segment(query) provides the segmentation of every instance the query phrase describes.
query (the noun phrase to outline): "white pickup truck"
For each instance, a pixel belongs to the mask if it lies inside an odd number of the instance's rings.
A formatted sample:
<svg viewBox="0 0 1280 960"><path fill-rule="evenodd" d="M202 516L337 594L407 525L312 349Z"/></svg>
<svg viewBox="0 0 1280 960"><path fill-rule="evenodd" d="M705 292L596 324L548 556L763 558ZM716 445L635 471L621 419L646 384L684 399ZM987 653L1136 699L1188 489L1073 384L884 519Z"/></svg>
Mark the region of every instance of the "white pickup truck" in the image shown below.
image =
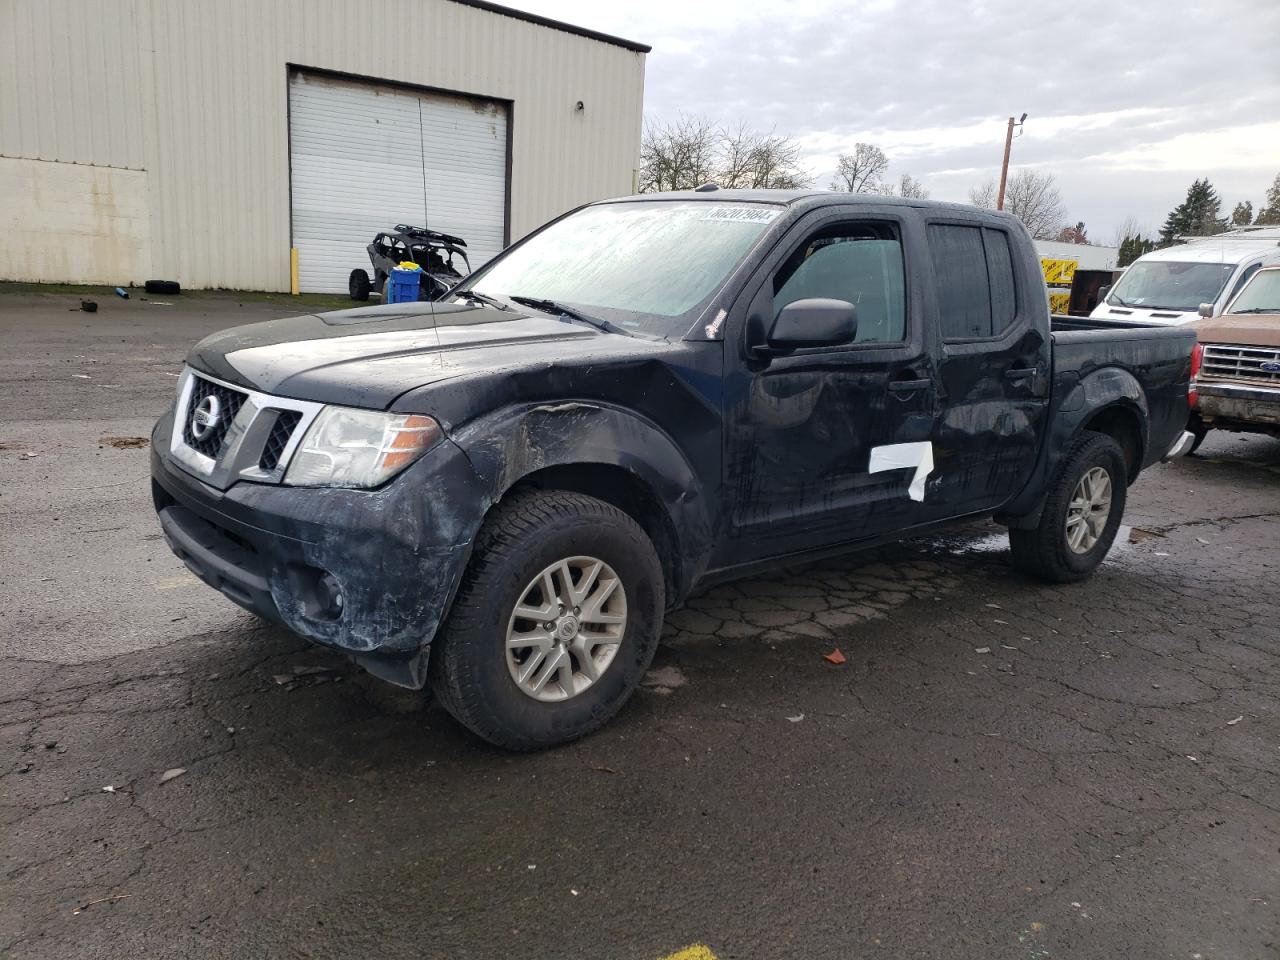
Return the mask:
<svg viewBox="0 0 1280 960"><path fill-rule="evenodd" d="M1101 300L1091 315L1091 319L1173 325L1192 322L1202 317L1219 316L1227 305L1262 266L1280 259L1280 227L1240 228L1240 229L1151 252L1136 260Z"/></svg>

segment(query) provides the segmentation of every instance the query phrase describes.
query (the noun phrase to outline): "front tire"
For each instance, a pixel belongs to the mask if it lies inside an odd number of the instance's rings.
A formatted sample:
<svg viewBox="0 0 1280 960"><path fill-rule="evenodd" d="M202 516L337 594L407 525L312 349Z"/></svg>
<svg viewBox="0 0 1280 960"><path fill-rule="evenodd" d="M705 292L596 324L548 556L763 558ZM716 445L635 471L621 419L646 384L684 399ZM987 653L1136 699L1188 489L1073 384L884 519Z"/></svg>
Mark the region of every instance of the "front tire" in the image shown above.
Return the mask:
<svg viewBox="0 0 1280 960"><path fill-rule="evenodd" d="M476 735L500 747L520 751L548 748L578 739L605 724L630 697L651 662L658 641L665 602L663 571L652 543L634 519L609 504L585 495L562 490L521 493L498 505L482 527L471 560L444 627L432 645L429 663L432 688L447 710Z"/></svg>
<svg viewBox="0 0 1280 960"><path fill-rule="evenodd" d="M1076 582L1090 577L1108 553L1121 523L1126 501L1128 478L1124 452L1111 436L1087 431L1072 446L1048 492L1038 525L1033 529L1010 528L1009 533L1014 568L1049 582L1058 583Z"/></svg>
<svg viewBox="0 0 1280 960"><path fill-rule="evenodd" d="M371 290L370 278L364 269L354 269L349 276L349 293L352 300L359 301L367 301Z"/></svg>

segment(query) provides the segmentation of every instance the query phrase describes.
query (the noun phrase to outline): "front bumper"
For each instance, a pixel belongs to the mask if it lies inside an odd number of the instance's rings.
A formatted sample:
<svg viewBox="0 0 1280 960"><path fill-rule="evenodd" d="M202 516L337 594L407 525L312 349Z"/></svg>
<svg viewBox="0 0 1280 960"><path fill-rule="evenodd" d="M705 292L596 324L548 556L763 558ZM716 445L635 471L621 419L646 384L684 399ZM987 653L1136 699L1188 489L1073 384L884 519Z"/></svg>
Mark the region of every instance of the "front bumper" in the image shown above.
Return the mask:
<svg viewBox="0 0 1280 960"><path fill-rule="evenodd" d="M375 491L295 487L239 481L223 492L184 471L168 456L171 418L166 415L153 430L151 462L153 500L168 545L196 576L254 614L282 623L307 639L348 652L370 671L402 685L420 687L425 679L426 650L445 616L469 557L471 544L482 518L484 499L468 459L446 439L392 481ZM341 594L341 603L333 603L334 585Z"/></svg>
<svg viewBox="0 0 1280 960"><path fill-rule="evenodd" d="M1211 424L1215 421L1220 420L1242 425L1257 424L1273 428L1280 426L1280 389L1272 387L1203 381L1197 383L1198 404L1197 411L1201 419Z"/></svg>

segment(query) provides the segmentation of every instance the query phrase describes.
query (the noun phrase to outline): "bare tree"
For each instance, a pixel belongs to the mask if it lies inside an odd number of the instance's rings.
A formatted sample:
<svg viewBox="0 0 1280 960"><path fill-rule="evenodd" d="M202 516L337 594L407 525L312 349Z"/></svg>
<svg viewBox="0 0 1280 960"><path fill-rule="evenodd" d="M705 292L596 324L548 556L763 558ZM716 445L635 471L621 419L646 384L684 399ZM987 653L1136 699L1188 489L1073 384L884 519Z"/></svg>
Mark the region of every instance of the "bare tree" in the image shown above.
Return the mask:
<svg viewBox="0 0 1280 960"><path fill-rule="evenodd" d="M904 173L900 175L897 191L897 195L905 198L928 199L931 194L921 181L917 180L908 173Z"/></svg>
<svg viewBox="0 0 1280 960"><path fill-rule="evenodd" d="M1034 239L1051 239L1061 230L1065 214L1065 208L1053 175L1024 168L1009 178L1006 193L1006 209L1023 222Z"/></svg>
<svg viewBox="0 0 1280 960"><path fill-rule="evenodd" d="M873 144L856 143L853 154L843 154L838 157L836 173L830 187L832 191L854 193L872 193L883 192L881 178L888 165L888 159L882 150Z"/></svg>
<svg viewBox="0 0 1280 960"><path fill-rule="evenodd" d="M1022 220L1034 239L1053 239L1063 228L1065 209L1053 175L1023 168L1008 178L1005 197L1005 210ZM996 188L993 180L969 189L969 200L975 206L992 209L996 204Z"/></svg>
<svg viewBox="0 0 1280 960"><path fill-rule="evenodd" d="M728 188L756 188L795 189L808 186L813 178L800 166L800 145L789 137L778 135L772 131L764 135L752 130L743 122L734 129L721 131L717 180L720 186Z"/></svg>
<svg viewBox="0 0 1280 960"><path fill-rule="evenodd" d="M1141 236L1144 231L1136 217L1130 214L1125 217L1117 226L1113 232L1110 246L1119 248L1126 240Z"/></svg>
<svg viewBox="0 0 1280 960"><path fill-rule="evenodd" d="M995 209L997 194L997 188L994 180L989 180L984 183L969 189L968 196L971 204L980 208Z"/></svg>
<svg viewBox="0 0 1280 960"><path fill-rule="evenodd" d="M693 189L715 178L718 150L721 133L715 124L703 116L681 116L677 121L666 123L647 123L642 137L639 185L641 192Z"/></svg>
<svg viewBox="0 0 1280 960"><path fill-rule="evenodd" d="M642 139L640 181L640 192L692 189L712 181L725 188L764 188L793 189L808 186L812 179L800 164L801 146L792 139L772 132L760 134L743 123L732 129L722 128L705 117L683 116L675 122L647 124Z"/></svg>

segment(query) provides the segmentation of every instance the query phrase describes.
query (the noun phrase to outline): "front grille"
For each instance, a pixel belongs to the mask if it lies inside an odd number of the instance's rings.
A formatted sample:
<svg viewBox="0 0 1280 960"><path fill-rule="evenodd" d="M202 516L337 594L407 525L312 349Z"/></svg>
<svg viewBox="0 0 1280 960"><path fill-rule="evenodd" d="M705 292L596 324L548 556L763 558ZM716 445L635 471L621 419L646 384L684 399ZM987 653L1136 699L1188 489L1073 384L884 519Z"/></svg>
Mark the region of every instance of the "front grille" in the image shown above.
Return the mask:
<svg viewBox="0 0 1280 960"><path fill-rule="evenodd" d="M183 439L186 445L207 457L216 459L221 449L229 428L246 399L246 394L194 376L189 402L186 409L183 430ZM216 398L219 406L219 418L213 429L198 439L192 429L192 415L209 396Z"/></svg>
<svg viewBox="0 0 1280 960"><path fill-rule="evenodd" d="M275 470L287 445L302 416L299 411L280 411L277 416L262 452L259 463L261 469L267 471Z"/></svg>
<svg viewBox="0 0 1280 960"><path fill-rule="evenodd" d="M1208 344L1204 348L1199 378L1206 379L1240 381L1268 385L1280 386L1280 348ZM1269 370L1262 368L1263 363L1277 368Z"/></svg>

